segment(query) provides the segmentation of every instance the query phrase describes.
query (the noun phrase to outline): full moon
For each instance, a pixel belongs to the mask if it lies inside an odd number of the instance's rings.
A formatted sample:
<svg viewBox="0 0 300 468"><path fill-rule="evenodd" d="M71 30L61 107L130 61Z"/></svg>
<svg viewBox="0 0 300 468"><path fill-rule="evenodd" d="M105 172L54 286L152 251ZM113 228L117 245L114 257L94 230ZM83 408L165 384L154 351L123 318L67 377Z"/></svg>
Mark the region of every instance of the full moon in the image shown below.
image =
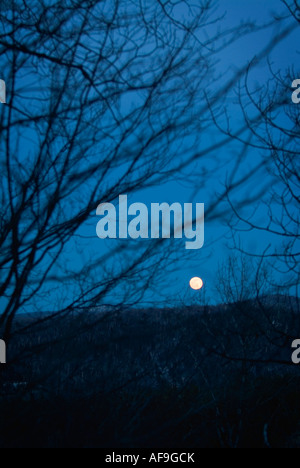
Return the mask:
<svg viewBox="0 0 300 468"><path fill-rule="evenodd" d="M190 287L194 290L199 290L203 287L203 283L202 279L198 277L195 277L190 280Z"/></svg>

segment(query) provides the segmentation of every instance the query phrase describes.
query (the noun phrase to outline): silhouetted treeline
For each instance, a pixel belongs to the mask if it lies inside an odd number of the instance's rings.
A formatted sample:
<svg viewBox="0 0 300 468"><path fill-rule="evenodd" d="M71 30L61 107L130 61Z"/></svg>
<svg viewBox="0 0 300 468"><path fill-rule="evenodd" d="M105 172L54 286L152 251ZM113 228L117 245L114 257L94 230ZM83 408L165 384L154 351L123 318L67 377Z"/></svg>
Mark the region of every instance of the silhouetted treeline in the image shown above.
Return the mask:
<svg viewBox="0 0 300 468"><path fill-rule="evenodd" d="M299 370L291 361L291 343L300 328L299 304L297 299L271 296L257 300L216 307L193 307L182 309L109 311L97 310L85 316L78 312L51 320L51 327L46 316L34 325L37 318L23 317L16 322L14 333L8 352L9 364L0 368L1 410L0 446L143 447L265 447L300 446L298 419L299 420L298 390L300 381Z"/></svg>

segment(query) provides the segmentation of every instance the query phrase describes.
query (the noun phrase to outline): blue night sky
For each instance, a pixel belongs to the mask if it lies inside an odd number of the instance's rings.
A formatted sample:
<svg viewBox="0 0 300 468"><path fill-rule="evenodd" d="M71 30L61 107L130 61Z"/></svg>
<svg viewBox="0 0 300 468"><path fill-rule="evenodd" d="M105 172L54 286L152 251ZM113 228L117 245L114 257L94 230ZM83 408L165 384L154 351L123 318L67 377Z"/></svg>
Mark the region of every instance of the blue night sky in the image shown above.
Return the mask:
<svg viewBox="0 0 300 468"><path fill-rule="evenodd" d="M185 240L173 240L183 255L167 270L163 278L159 277L153 288L145 297L147 303L193 303L204 298L213 304L218 301L215 290L216 276L219 264L223 262L231 252L231 231L228 225L231 214L223 216L223 212L228 206L225 201L213 213L207 212L205 220L205 246L199 250L184 251L183 247ZM218 159L224 160L224 167L216 167L215 177L207 179L205 186L197 184L197 180L190 181L190 176L195 168L191 165L169 182L146 190L142 190L129 197L129 203L141 202L150 207L150 203L181 202L204 203L207 211L217 195L223 188L224 181L232 166L237 149L233 143L218 150ZM221 56L216 66L222 76L226 71L226 77L253 59L263 45L269 44L275 29L272 27L241 39L229 47ZM268 23L274 12L283 11L283 7L280 1L263 1L241 2L237 0L231 0L220 3L220 12L226 11L222 26L234 26L242 21L251 20L258 24ZM278 45L269 57L274 70L284 71L296 67L299 51L299 32L296 30ZM250 232L240 236L243 247L251 253L261 253L269 244L273 245L278 241L272 236L264 233ZM259 170L242 190L235 193L236 198L247 196L251 199L254 194L264 186L268 186L270 179L265 170ZM269 68L265 60L252 70L250 77L250 86L256 87L267 82L271 78ZM249 170L259 163L261 156L257 151L250 149L243 171ZM191 291L189 287L189 279L197 275L203 279L205 286L200 292ZM207 141L207 145L220 138L218 131L211 127L203 137ZM214 167L214 154L210 153L202 164L207 167ZM228 104L229 113L235 109L236 95L233 94ZM97 248L101 248L103 242L109 251L112 240L106 241L96 239ZM257 219L259 224L264 222L264 212L258 210ZM250 206L244 210L251 212L258 202L250 202ZM93 219L90 229L90 235L93 236L95 222ZM239 126L239 117L235 123ZM221 84L217 81L216 88Z"/></svg>
<svg viewBox="0 0 300 468"><path fill-rule="evenodd" d="M150 187L144 188L129 195L129 203L141 202L150 207L150 203L205 203L205 238L204 247L199 250L184 250L185 239L172 240L171 244L175 249L174 261L164 266L163 271L154 276L152 285L147 290L139 305L155 305L190 304L204 299L212 303L219 302L215 289L218 267L230 255L232 243L230 224L231 214L226 200L213 206L216 200L224 190L226 182L233 172L239 154L240 144L234 141L227 142L216 149L206 154L205 149L227 138L211 123L201 135L183 136L182 141L183 154L188 158L199 151L203 152L203 157L191 163L178 172L167 182L160 182ZM223 50L220 54L216 54L214 67L217 78L214 84L210 83L210 98L213 89L217 93L227 81L250 62L263 48L272 43L272 39L278 32L278 25L273 26L246 35ZM262 193L265 193L272 180L265 166L258 169L264 155L259 149L249 149L234 176L234 182L258 168L246 183L232 193L232 200L236 203L244 199L248 205L243 207L243 212L246 216L256 210L255 218L258 224L264 222L265 210L262 206ZM57 262L53 274L59 274L63 268L79 272L101 253L109 254L116 244L116 240L99 240L96 235L96 226L99 219L95 213L74 237L63 257ZM286 9L280 0L275 0L243 2L239 0L220 1L214 15L224 15L221 24L222 28L230 28L250 20L257 26L268 24L274 15L286 14ZM297 29L292 29L293 22L290 19L291 31L269 54L268 61L275 73L294 69L296 74L299 60L299 33ZM230 118L230 127L233 132L241 126L242 116L239 109L237 87L225 98L218 117L218 124L225 125L225 109ZM259 254L270 244L274 246L277 240L271 236L261 232L247 232L240 236L241 247L254 254ZM266 57L252 67L248 79L249 89L255 90L272 80L268 63ZM38 302L38 309L49 308L52 301L58 296L68 302L68 293L62 298L61 290L54 286L45 293L41 293ZM189 279L195 276L201 277L204 282L204 289L195 293L189 289ZM22 151L30 152L33 136L26 128L22 137ZM133 94L123 99L122 106L129 109L133 102L138 96ZM105 303L113 302L123 286L119 285L114 292L105 298ZM174 167L181 162L177 156L177 148L171 146L170 151L174 153ZM217 31L218 26L214 24L203 33L209 35ZM186 11L179 4L178 9L178 17L186 15ZM200 116L205 105L204 101L198 103ZM113 173L117 179L121 169L116 166ZM109 261L113 264L123 259L114 257ZM151 239L137 242L152 243ZM129 246L135 245L132 240L127 242ZM287 94L286 99L290 99L291 91Z"/></svg>

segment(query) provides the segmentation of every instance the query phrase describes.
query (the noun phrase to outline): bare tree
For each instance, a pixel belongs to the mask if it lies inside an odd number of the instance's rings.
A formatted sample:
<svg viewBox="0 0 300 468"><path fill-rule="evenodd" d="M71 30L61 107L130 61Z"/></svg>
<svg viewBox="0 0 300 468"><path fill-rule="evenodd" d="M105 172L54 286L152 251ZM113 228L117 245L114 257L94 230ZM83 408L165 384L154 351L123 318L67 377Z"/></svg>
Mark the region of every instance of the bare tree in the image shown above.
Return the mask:
<svg viewBox="0 0 300 468"><path fill-rule="evenodd" d="M245 124L243 134L238 134L230 129L230 118L226 116L226 125L221 125L215 115L215 122L220 130L227 136L231 136L245 153L250 152L256 158L263 158L263 171L257 174L258 185L252 191L260 194L259 200L254 201L253 193L248 197L253 199L252 207L240 206L239 201L229 193L227 199L232 211L232 216L230 226L232 231L231 256L221 267L218 278L218 292L224 302L236 302L245 301L238 308L249 325L249 318L252 331L243 352L223 349L218 355L239 362L292 365L290 357L290 347L292 342L299 334L299 281L300 277L299 264L299 156L299 106L292 102L292 84L298 73L292 68L284 72L276 70L269 61L270 80L258 87L253 87L251 63L243 82L240 86L238 96L241 114ZM254 250L245 247L245 243L250 237L257 240L258 247ZM239 323L234 329L239 337L246 335ZM297 15L293 9L293 19L298 21ZM230 335L230 325L224 333Z"/></svg>
<svg viewBox="0 0 300 468"><path fill-rule="evenodd" d="M72 0L63 4L46 0L2 2L0 17L2 32L0 36L1 67L7 87L7 105L1 107L0 125L1 167L1 185L0 266L1 324L8 338L15 315L20 310L46 310L57 313L99 305L109 294L119 298L119 304L132 304L140 300L153 275L168 259L167 249L158 242L156 246L142 243L133 245L118 243L114 249L100 254L92 247L94 240L94 215L98 203L115 201L121 193L131 194L138 189L161 183L193 162L198 164L205 156L212 154L228 140L204 146L200 135L209 127L211 107L215 108L246 70L245 65L216 92L213 86L215 62L224 49L243 35L253 32L256 27L251 23L221 32L212 27L213 34L207 36L206 27L218 25L219 19L212 1L204 1L192 6L185 2L179 8L176 2L142 2L86 0L82 2ZM270 43L258 57L257 62L273 47ZM204 182L209 174L200 167L199 172ZM288 34L287 27L273 43ZM244 182L244 177L233 184L237 186ZM209 94L212 98L209 106L205 98ZM228 187L219 197L224 200ZM212 208L218 205L215 199ZM242 162L241 154L237 166Z"/></svg>
<svg viewBox="0 0 300 468"><path fill-rule="evenodd" d="M232 226L235 232L249 231L258 236L263 235L266 241L260 252L254 252L246 251L248 255L259 259L258 268L267 264L271 273L270 285L282 293L293 294L298 297L299 293L299 212L299 192L300 188L299 169L299 106L292 103L291 97L292 93L293 70L283 75L273 72L273 80L261 89L259 93L252 94L246 81L246 96L242 102L246 123L253 137L253 146L265 154L267 171L269 175L269 187L265 194L249 215L239 209L230 201L234 214ZM251 111L246 102L246 98L259 114L259 123L254 124L250 116ZM263 218L263 222L258 221L258 214ZM240 247L239 241L235 242L236 247Z"/></svg>
<svg viewBox="0 0 300 468"><path fill-rule="evenodd" d="M261 264L259 269L259 262L240 252L232 253L232 254L220 264L216 279L216 288L218 295L218 297L222 302L224 304L241 302L257 298L257 296L266 294L269 292L268 287L269 286L268 281L270 272L261 266Z"/></svg>

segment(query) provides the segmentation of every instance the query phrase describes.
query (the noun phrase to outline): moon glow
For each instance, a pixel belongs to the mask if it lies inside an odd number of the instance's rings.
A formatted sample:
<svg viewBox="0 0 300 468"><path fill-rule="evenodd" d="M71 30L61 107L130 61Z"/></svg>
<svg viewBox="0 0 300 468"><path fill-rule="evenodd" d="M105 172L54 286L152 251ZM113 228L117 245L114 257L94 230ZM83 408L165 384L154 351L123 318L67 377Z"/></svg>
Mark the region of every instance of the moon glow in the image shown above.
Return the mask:
<svg viewBox="0 0 300 468"><path fill-rule="evenodd" d="M196 290L200 290L203 286L203 281L202 279L198 277L195 277L191 279L189 284L190 284L191 289Z"/></svg>

